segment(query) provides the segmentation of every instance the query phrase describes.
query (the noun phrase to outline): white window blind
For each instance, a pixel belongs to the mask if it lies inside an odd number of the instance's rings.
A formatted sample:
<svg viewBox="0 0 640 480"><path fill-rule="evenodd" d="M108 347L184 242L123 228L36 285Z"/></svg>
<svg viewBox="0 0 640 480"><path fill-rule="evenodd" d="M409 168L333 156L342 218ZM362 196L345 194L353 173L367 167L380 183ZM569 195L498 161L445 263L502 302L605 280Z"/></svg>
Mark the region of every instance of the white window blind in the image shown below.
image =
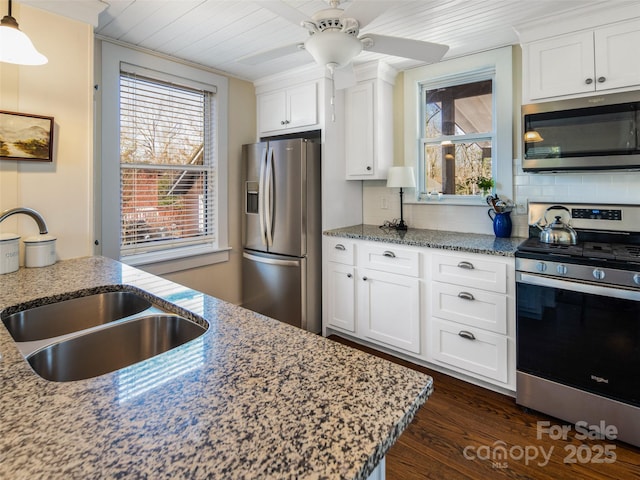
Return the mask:
<svg viewBox="0 0 640 480"><path fill-rule="evenodd" d="M187 247L211 245L216 244L215 191L217 186L215 150L215 93L149 77L138 73L120 70L120 163L121 253L122 257Z"/></svg>

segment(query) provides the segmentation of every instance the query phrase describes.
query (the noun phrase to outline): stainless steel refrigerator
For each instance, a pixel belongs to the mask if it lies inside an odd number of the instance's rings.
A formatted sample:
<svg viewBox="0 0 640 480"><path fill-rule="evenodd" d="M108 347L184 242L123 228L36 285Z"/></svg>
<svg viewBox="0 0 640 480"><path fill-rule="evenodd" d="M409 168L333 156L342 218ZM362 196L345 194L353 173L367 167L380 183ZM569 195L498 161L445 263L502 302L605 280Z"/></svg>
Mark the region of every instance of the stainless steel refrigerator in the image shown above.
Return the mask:
<svg viewBox="0 0 640 480"><path fill-rule="evenodd" d="M244 201L242 277L242 305L249 309L318 334L321 329L321 187L320 145L310 140L302 139L286 139L243 145L242 154L242 170Z"/></svg>

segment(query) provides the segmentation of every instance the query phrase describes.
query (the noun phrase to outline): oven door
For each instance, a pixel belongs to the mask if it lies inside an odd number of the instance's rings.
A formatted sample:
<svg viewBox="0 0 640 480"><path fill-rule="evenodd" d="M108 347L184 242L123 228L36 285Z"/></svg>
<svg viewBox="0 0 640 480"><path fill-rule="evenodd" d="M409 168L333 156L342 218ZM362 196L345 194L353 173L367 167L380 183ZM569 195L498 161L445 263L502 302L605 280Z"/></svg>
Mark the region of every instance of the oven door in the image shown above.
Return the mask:
<svg viewBox="0 0 640 480"><path fill-rule="evenodd" d="M517 370L529 374L640 407L640 291L628 290L563 280L533 274L517 272L516 280L517 284Z"/></svg>

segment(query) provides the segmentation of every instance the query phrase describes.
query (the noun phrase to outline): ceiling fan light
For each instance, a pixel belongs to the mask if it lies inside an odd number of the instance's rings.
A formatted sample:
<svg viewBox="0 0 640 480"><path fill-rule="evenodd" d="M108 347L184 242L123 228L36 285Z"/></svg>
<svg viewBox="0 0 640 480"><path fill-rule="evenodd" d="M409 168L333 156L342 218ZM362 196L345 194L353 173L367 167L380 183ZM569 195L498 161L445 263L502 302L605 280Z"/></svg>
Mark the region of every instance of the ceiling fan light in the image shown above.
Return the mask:
<svg viewBox="0 0 640 480"><path fill-rule="evenodd" d="M343 67L350 63L352 59L358 55L362 50L362 45L360 41L352 35L339 31L324 31L311 35L305 42L305 48L312 56L317 63L323 66L333 64L335 68Z"/></svg>
<svg viewBox="0 0 640 480"><path fill-rule="evenodd" d="M3 17L0 23L0 62L22 65L41 65L45 64L49 61L45 56L38 52L29 38L26 34L19 30L17 21L12 16L8 15Z"/></svg>

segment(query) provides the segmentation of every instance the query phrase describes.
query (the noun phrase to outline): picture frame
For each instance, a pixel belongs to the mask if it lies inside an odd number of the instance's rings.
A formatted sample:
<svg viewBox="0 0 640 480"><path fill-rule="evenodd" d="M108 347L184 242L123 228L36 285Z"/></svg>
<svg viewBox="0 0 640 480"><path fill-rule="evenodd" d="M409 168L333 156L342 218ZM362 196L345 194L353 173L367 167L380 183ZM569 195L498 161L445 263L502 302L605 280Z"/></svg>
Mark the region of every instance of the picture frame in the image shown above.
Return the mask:
<svg viewBox="0 0 640 480"><path fill-rule="evenodd" d="M53 140L54 118L52 117L0 110L0 160L17 160L47 162L53 162Z"/></svg>

